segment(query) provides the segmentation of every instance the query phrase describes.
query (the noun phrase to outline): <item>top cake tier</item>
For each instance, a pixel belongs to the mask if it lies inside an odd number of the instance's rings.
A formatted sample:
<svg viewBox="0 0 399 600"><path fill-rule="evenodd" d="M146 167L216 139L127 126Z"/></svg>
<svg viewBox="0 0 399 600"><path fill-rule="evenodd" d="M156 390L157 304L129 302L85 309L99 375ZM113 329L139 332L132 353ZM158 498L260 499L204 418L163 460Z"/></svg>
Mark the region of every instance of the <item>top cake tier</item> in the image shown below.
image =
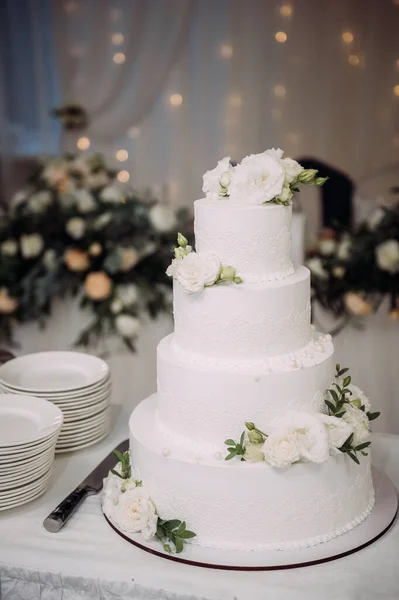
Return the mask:
<svg viewBox="0 0 399 600"><path fill-rule="evenodd" d="M294 270L291 258L291 229L292 207L273 204L257 205L233 204L227 200L214 201L202 198L194 203L195 219L195 243L197 252L212 252L220 258L222 264L234 267L241 278L246 282L250 283L280 280L292 274Z"/></svg>

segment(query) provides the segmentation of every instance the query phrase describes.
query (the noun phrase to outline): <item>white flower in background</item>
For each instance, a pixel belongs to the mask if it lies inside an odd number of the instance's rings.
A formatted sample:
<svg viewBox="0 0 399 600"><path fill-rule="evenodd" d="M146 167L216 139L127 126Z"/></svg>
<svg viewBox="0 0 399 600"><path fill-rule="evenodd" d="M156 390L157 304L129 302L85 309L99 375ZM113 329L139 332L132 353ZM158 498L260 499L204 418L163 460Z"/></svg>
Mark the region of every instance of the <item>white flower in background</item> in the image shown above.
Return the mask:
<svg viewBox="0 0 399 600"><path fill-rule="evenodd" d="M66 224L66 231L72 238L77 240L82 238L86 230L86 222L81 217L75 217L68 220Z"/></svg>
<svg viewBox="0 0 399 600"><path fill-rule="evenodd" d="M172 207L164 203L158 203L151 207L149 214L149 218L152 225L156 230L162 233L167 233L177 229L178 223L175 211Z"/></svg>
<svg viewBox="0 0 399 600"><path fill-rule="evenodd" d="M217 166L213 169L206 172L203 176L203 185L202 189L208 199L213 200L217 200L221 197L228 195L228 189L230 184L233 168L230 163L230 157L224 157L222 160L218 161Z"/></svg>
<svg viewBox="0 0 399 600"><path fill-rule="evenodd" d="M69 171L72 172L78 173L83 176L83 177L88 175L90 171L89 167L86 160L81 158L77 158L70 162L69 165Z"/></svg>
<svg viewBox="0 0 399 600"><path fill-rule="evenodd" d="M133 338L138 335L140 327L140 322L137 318L130 315L124 314L119 314L115 320L115 326L119 334L123 337L128 339Z"/></svg>
<svg viewBox="0 0 399 600"><path fill-rule="evenodd" d="M371 213L367 219L367 224L369 229L372 230L376 229L382 221L386 213L384 209L380 207L379 207Z"/></svg>
<svg viewBox="0 0 399 600"><path fill-rule="evenodd" d="M117 298L113 300L112 301L110 305L110 309L113 314L117 314L120 313L123 309L124 308L122 302L118 299Z"/></svg>
<svg viewBox="0 0 399 600"><path fill-rule="evenodd" d="M294 182L298 177L298 176L304 169L298 162L290 158L282 158L282 163L285 173L285 179L288 184Z"/></svg>
<svg viewBox="0 0 399 600"><path fill-rule="evenodd" d="M92 194L85 189L79 189L75 191L76 204L79 212L84 213L90 212L96 208L96 203L94 198Z"/></svg>
<svg viewBox="0 0 399 600"><path fill-rule="evenodd" d="M10 204L10 209L15 210L18 206L22 204L27 200L28 196L28 192L23 190L16 192L12 198Z"/></svg>
<svg viewBox="0 0 399 600"><path fill-rule="evenodd" d="M112 218L112 214L108 212L105 212L97 217L94 222L94 229L99 230L103 229L103 228L111 222Z"/></svg>
<svg viewBox="0 0 399 600"><path fill-rule="evenodd" d="M353 427L343 419L323 414L320 414L319 417L324 424L326 428L328 436L329 444L330 448L337 449L341 447L353 432Z"/></svg>
<svg viewBox="0 0 399 600"><path fill-rule="evenodd" d="M336 256L341 260L346 260L349 258L352 245L352 243L349 237L344 237L339 244L337 250Z"/></svg>
<svg viewBox="0 0 399 600"><path fill-rule="evenodd" d="M95 173L89 173L86 178L86 182L87 186L91 189L96 189L107 186L109 184L110 180L108 173L104 170L101 170Z"/></svg>
<svg viewBox="0 0 399 600"><path fill-rule="evenodd" d="M53 249L48 249L44 252L43 259L43 263L46 268L46 269L51 270L55 268L57 264L57 260L56 253Z"/></svg>
<svg viewBox="0 0 399 600"><path fill-rule="evenodd" d="M118 526L126 532L135 533L142 532L144 539L149 539L155 535L158 518L156 512L155 507L147 491L141 487L136 487L127 491L120 496L119 500L112 513L113 518Z"/></svg>
<svg viewBox="0 0 399 600"><path fill-rule="evenodd" d="M282 202L289 202L293 196L293 192L291 191L290 186L286 183L284 183L281 193L276 197Z"/></svg>
<svg viewBox="0 0 399 600"><path fill-rule="evenodd" d="M202 291L205 286L209 286L214 284L218 278L221 268L221 264L219 258L215 255L211 253L203 253L199 254L192 252L183 258L172 261L174 276L186 292L193 293Z"/></svg>
<svg viewBox="0 0 399 600"><path fill-rule="evenodd" d="M248 462L261 462L265 460L265 456L262 450L262 444L255 444L247 443L245 447L245 460Z"/></svg>
<svg viewBox="0 0 399 600"><path fill-rule="evenodd" d="M52 197L51 193L47 189L39 192L34 193L30 198L28 204L30 210L35 213L41 213L45 211L51 203Z"/></svg>
<svg viewBox="0 0 399 600"><path fill-rule="evenodd" d="M265 460L271 466L279 468L285 468L300 460L301 457L297 441L296 436L287 432L278 431L280 432L274 432L269 435L262 447L262 450L264 454Z"/></svg>
<svg viewBox="0 0 399 600"><path fill-rule="evenodd" d="M0 247L1 254L5 256L9 256L11 257L16 255L18 251L18 244L15 240L11 239L8 239L3 242Z"/></svg>
<svg viewBox="0 0 399 600"><path fill-rule="evenodd" d="M103 202L108 203L116 204L121 203L123 195L118 187L110 185L110 186L105 187L100 193L100 198Z"/></svg>
<svg viewBox="0 0 399 600"><path fill-rule="evenodd" d="M312 257L314 258L310 258L306 263L307 268L308 267L311 272L311 274L321 279L325 279L328 278L328 272L324 269L323 264L320 258L318 257Z"/></svg>
<svg viewBox="0 0 399 600"><path fill-rule="evenodd" d="M384 242L377 246L375 251L377 263L380 269L388 272L393 275L399 272L399 242L395 239L391 239Z"/></svg>
<svg viewBox="0 0 399 600"><path fill-rule="evenodd" d="M21 253L24 258L29 259L37 257L41 252L44 246L44 240L40 234L26 234L22 235L20 239Z"/></svg>
<svg viewBox="0 0 399 600"><path fill-rule="evenodd" d="M363 317L369 316L373 310L373 306L364 298L362 293L359 294L355 292L347 292L344 296L344 303L347 310L351 313L356 316Z"/></svg>
<svg viewBox="0 0 399 600"><path fill-rule="evenodd" d="M139 296L139 287L135 284L128 284L124 285L117 286L116 293L116 297L121 303L123 307L129 307L137 303Z"/></svg>
<svg viewBox="0 0 399 600"><path fill-rule="evenodd" d="M285 179L285 174L284 169L281 163L266 152L261 154L255 154L245 157L240 165L237 166L232 173L229 189L229 193L231 201L237 203L245 203L258 205L273 200L281 193Z"/></svg>
<svg viewBox="0 0 399 600"><path fill-rule="evenodd" d="M342 417L348 424L352 426L354 434L353 437L352 445L356 446L365 442L368 441L370 434L369 425L369 421L366 413L355 406L349 404L345 404L345 413Z"/></svg>
<svg viewBox="0 0 399 600"><path fill-rule="evenodd" d="M53 163L44 168L43 173L42 171L42 176L47 182L51 187L57 187L61 183L67 178L67 172L64 164L59 164Z"/></svg>
<svg viewBox="0 0 399 600"><path fill-rule="evenodd" d="M319 243L319 249L320 253L324 256L330 256L334 254L336 250L337 246L336 240L332 239L321 239Z"/></svg>

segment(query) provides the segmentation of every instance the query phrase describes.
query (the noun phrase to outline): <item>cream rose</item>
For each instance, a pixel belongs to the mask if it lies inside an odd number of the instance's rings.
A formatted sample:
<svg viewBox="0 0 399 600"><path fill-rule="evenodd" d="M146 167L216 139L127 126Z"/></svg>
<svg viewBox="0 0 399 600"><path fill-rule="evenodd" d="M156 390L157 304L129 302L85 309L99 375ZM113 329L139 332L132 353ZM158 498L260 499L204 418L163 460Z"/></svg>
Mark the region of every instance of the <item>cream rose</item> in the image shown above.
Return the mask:
<svg viewBox="0 0 399 600"><path fill-rule="evenodd" d="M343 419L332 416L322 414L318 416L324 424L326 428L328 436L329 444L330 448L337 449L341 447L353 432L353 427Z"/></svg>
<svg viewBox="0 0 399 600"><path fill-rule="evenodd" d="M191 293L199 292L203 290L205 286L211 285L215 283L219 275L221 268L221 264L219 258L215 255L211 253L203 253L199 254L192 252L180 259L175 259L174 276L186 292Z"/></svg>
<svg viewBox="0 0 399 600"><path fill-rule="evenodd" d="M158 517L157 516L155 507L147 491L141 487L136 487L127 491L120 496L118 503L114 508L113 513L113 517L117 525L126 532L135 533L142 532L144 539L149 539L155 535Z"/></svg>
<svg viewBox="0 0 399 600"><path fill-rule="evenodd" d="M157 203L150 209L149 213L149 217L151 224L154 228L156 230L162 233L166 233L171 232L177 229L178 223L175 210L170 206L164 203Z"/></svg>
<svg viewBox="0 0 399 600"><path fill-rule="evenodd" d="M269 154L265 153L247 156L243 160L232 172L229 193L231 201L237 203L255 204L256 205L271 201L277 197L282 191L285 178L285 171L280 161Z"/></svg>
<svg viewBox="0 0 399 600"><path fill-rule="evenodd" d="M285 173L285 179L287 183L293 183L298 177L298 176L304 169L298 162L290 158L282 158L282 163Z"/></svg>
<svg viewBox="0 0 399 600"><path fill-rule="evenodd" d="M395 239L387 240L376 247L375 251L377 264L380 269L388 272L393 275L399 272L399 242Z"/></svg>
<svg viewBox="0 0 399 600"><path fill-rule="evenodd" d="M140 327L140 323L138 319L130 315L125 314L121 314L116 317L115 322L115 326L118 332L122 337L127 338L132 338L138 335Z"/></svg>
<svg viewBox="0 0 399 600"><path fill-rule="evenodd" d="M255 444L247 443L245 447L245 453L244 457L247 462L261 462L265 460L265 456L262 450L262 444L259 443Z"/></svg>
<svg viewBox="0 0 399 600"><path fill-rule="evenodd" d="M369 425L369 421L367 416L364 411L361 410L355 406L349 404L345 404L345 413L342 418L353 428L353 438L352 445L356 446L365 442L368 441L370 434Z"/></svg>
<svg viewBox="0 0 399 600"><path fill-rule="evenodd" d="M266 462L273 467L281 468L285 468L300 460L301 457L296 437L294 434L286 433L279 431L269 435L262 447L262 451Z"/></svg>
<svg viewBox="0 0 399 600"><path fill-rule="evenodd" d="M226 157L220 160L215 168L206 172L203 176L203 185L202 189L208 199L213 200L217 200L223 196L228 195L228 190L231 180L231 174L233 169L230 163L230 157Z"/></svg>

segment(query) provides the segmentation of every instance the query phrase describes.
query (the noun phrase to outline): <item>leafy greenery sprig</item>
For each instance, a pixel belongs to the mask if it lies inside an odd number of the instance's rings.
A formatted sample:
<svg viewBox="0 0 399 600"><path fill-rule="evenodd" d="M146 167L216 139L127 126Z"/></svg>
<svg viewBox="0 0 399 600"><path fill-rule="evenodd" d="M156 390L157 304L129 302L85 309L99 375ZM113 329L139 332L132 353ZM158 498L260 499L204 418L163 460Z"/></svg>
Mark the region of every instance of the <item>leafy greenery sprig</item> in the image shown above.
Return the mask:
<svg viewBox="0 0 399 600"><path fill-rule="evenodd" d="M111 473L123 479L128 479L131 477L131 473L130 454L128 450L122 453L118 450L114 450L113 453L119 461L121 465L121 470L120 474L116 469L111 469Z"/></svg>
<svg viewBox="0 0 399 600"><path fill-rule="evenodd" d="M370 446L371 442L365 442L356 446L353 446L353 432L343 445L339 449L342 453L346 453L352 460L358 464L360 464L359 460L356 453L360 451L363 456L367 456L367 453L363 451Z"/></svg>
<svg viewBox="0 0 399 600"><path fill-rule="evenodd" d="M243 431L240 437L240 441L236 443L233 439L228 439L224 442L228 447L227 449L229 453L225 458L225 460L230 460L235 457L241 456L241 461L245 461L245 451L246 453L245 438L246 433L247 432ZM267 435L256 427L254 423L250 422L245 422L245 425L248 432L247 435L248 439L251 444L260 444L264 442L267 437Z"/></svg>
<svg viewBox="0 0 399 600"><path fill-rule="evenodd" d="M158 517L156 536L162 545L164 550L169 553L173 552L172 548L169 542L173 543L176 553L181 553L184 547L185 541L196 536L194 532L186 529L186 522L175 519L171 520L163 520Z"/></svg>

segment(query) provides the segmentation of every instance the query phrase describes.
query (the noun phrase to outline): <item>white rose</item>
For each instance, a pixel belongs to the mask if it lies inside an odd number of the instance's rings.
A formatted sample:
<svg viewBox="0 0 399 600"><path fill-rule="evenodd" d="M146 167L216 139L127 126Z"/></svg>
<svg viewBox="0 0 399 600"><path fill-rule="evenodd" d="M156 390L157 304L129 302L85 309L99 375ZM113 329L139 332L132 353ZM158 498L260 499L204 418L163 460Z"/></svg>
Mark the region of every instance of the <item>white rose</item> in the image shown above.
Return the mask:
<svg viewBox="0 0 399 600"><path fill-rule="evenodd" d="M308 267L312 274L321 279L325 279L328 278L328 273L324 268L321 259L318 257L313 257L315 258L311 258L306 262L306 266Z"/></svg>
<svg viewBox="0 0 399 600"><path fill-rule="evenodd" d="M274 467L281 468L285 468L300 460L301 457L298 446L296 436L288 433L280 432L275 432L269 435L262 447L265 459L267 463Z"/></svg>
<svg viewBox="0 0 399 600"><path fill-rule="evenodd" d="M367 395L356 385L351 383L347 388L353 393L349 397L350 402L359 408L363 405L367 414L371 409L371 404L369 399Z"/></svg>
<svg viewBox="0 0 399 600"><path fill-rule="evenodd" d="M168 267L166 271L166 274L170 277L175 277L179 260L182 260L178 258L174 258L171 263Z"/></svg>
<svg viewBox="0 0 399 600"><path fill-rule="evenodd" d="M261 462L265 460L265 456L262 450L262 444L255 444L247 443L245 447L245 460L248 462Z"/></svg>
<svg viewBox="0 0 399 600"><path fill-rule="evenodd" d="M383 219L385 215L386 214L384 209L380 207L379 207L371 213L367 219L367 224L369 229L372 230L376 229Z"/></svg>
<svg viewBox="0 0 399 600"><path fill-rule="evenodd" d="M65 227L67 232L72 238L77 240L82 238L86 230L86 223L83 218L75 217L68 220Z"/></svg>
<svg viewBox="0 0 399 600"><path fill-rule="evenodd" d="M276 435L283 439L291 436L295 437L300 457L312 462L319 463L326 461L329 455L329 450L328 435L325 426L318 417L320 415L315 415L303 412L290 412L283 417L279 419L273 424L273 428Z"/></svg>
<svg viewBox="0 0 399 600"><path fill-rule="evenodd" d="M324 424L326 428L328 436L329 444L330 448L337 449L341 447L353 432L353 427L343 419L332 416L322 414L318 416Z"/></svg>
<svg viewBox="0 0 399 600"><path fill-rule="evenodd" d="M156 230L162 233L167 233L173 231L177 229L178 223L175 210L170 206L166 204L162 203L157 203L150 209L149 214L149 218L152 225Z"/></svg>
<svg viewBox="0 0 399 600"><path fill-rule="evenodd" d="M319 249L320 253L324 256L330 256L334 254L336 249L337 244L335 240L333 239L321 239L319 243Z"/></svg>
<svg viewBox="0 0 399 600"><path fill-rule="evenodd" d="M350 238L345 238L339 243L337 251L337 257L342 260L347 260L349 257L352 244Z"/></svg>
<svg viewBox="0 0 399 600"><path fill-rule="evenodd" d="M43 256L43 263L45 267L49 270L51 270L55 268L57 263L56 257L56 253L53 249L50 249L46 250Z"/></svg>
<svg viewBox="0 0 399 600"><path fill-rule="evenodd" d="M106 187L102 190L100 194L100 198L103 202L108 203L117 204L121 202L122 198L122 194L120 190L115 186L110 185Z"/></svg>
<svg viewBox="0 0 399 600"><path fill-rule="evenodd" d="M41 252L44 246L44 240L40 234L32 234L28 235L22 235L20 239L21 252L23 257L27 259L34 258L38 256Z"/></svg>
<svg viewBox="0 0 399 600"><path fill-rule="evenodd" d="M174 259L177 261L174 268L174 276L179 282L186 292L191 293L203 291L204 287L214 284L220 274L221 264L219 258L215 255L211 253L204 253L198 254L193 252L181 259Z"/></svg>
<svg viewBox="0 0 399 600"><path fill-rule="evenodd" d="M369 421L367 416L365 412L359 409L355 406L349 404L345 404L345 413L342 418L350 425L352 426L354 433L352 445L356 446L365 442L368 441L370 434L369 425Z"/></svg>
<svg viewBox="0 0 399 600"><path fill-rule="evenodd" d="M232 174L229 189L230 198L232 202L252 204L258 205L272 200L281 193L285 178L285 174L284 169L280 162L267 153L246 156L240 165L235 168Z"/></svg>
<svg viewBox="0 0 399 600"><path fill-rule="evenodd" d="M284 183L281 193L277 196L278 199L283 202L288 202L292 199L293 194L288 184Z"/></svg>
<svg viewBox="0 0 399 600"><path fill-rule="evenodd" d="M110 516L112 516L114 507L117 503L122 492L121 491L122 485L124 480L120 477L117 476L111 473L109 473L108 477L104 479L103 484L103 508L104 512ZM115 470L118 470L116 466Z"/></svg>
<svg viewBox="0 0 399 600"><path fill-rule="evenodd" d="M279 149L272 148L267 150L264 153L270 156L276 160L280 162L283 156L284 152L282 149L278 148Z"/></svg>
<svg viewBox="0 0 399 600"><path fill-rule="evenodd" d="M140 323L138 319L130 315L125 314L121 314L116 317L115 321L115 325L118 332L121 336L127 338L131 338L135 337L138 333L140 328Z"/></svg>
<svg viewBox="0 0 399 600"><path fill-rule="evenodd" d="M113 513L113 517L117 525L126 532L135 533L141 532L145 539L149 539L155 535L158 518L156 512L155 507L150 497L143 487L137 487L127 491L120 496L118 503L115 507Z"/></svg>
<svg viewBox="0 0 399 600"><path fill-rule="evenodd" d="M31 211L36 213L40 213L45 211L51 202L52 198L51 194L48 190L44 190L39 192L34 193L30 198L28 204Z"/></svg>
<svg viewBox="0 0 399 600"><path fill-rule="evenodd" d="M96 208L96 203L94 198L92 194L85 189L78 189L75 193L76 202L78 210L82 213L86 213L91 211Z"/></svg>
<svg viewBox="0 0 399 600"><path fill-rule="evenodd" d="M384 242L377 246L375 251L377 264L378 264L379 268L392 274L393 275L399 272L399 243L396 239L391 239Z"/></svg>
<svg viewBox="0 0 399 600"><path fill-rule="evenodd" d="M18 244L15 240L11 239L8 239L3 242L0 247L1 253L6 256L15 256L18 251Z"/></svg>
<svg viewBox="0 0 399 600"><path fill-rule="evenodd" d="M119 300L124 307L128 307L134 304L136 304L139 298L139 293L138 286L134 284L128 284L124 285L117 286L116 295L117 299Z"/></svg>
<svg viewBox="0 0 399 600"><path fill-rule="evenodd" d="M285 173L285 179L287 183L292 183L296 180L298 176L304 169L298 162L290 158L282 158L282 163Z"/></svg>
<svg viewBox="0 0 399 600"><path fill-rule="evenodd" d="M225 157L221 160L220 160L215 168L206 172L203 176L203 185L202 189L208 199L214 200L218 200L221 196L226 195L226 188L229 186L233 169L230 163L230 157Z"/></svg>

